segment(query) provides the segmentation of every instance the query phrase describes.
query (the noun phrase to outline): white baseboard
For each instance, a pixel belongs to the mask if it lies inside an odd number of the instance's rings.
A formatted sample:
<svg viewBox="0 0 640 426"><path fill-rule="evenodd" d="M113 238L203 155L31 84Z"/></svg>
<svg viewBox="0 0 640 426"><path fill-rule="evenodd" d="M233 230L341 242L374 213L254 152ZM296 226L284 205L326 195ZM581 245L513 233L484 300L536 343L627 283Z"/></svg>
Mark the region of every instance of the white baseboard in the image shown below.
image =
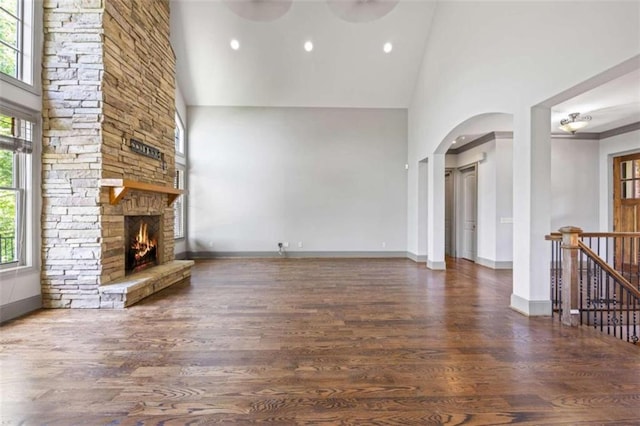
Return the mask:
<svg viewBox="0 0 640 426"><path fill-rule="evenodd" d="M12 302L1 306L0 309L0 324L36 310L42 308L42 299L41 295L37 295L28 298Z"/></svg>
<svg viewBox="0 0 640 426"><path fill-rule="evenodd" d="M276 251L239 251L229 252L203 251L201 252L187 252L187 258L192 259L232 258L406 258L408 254L404 251L286 251L281 255Z"/></svg>
<svg viewBox="0 0 640 426"><path fill-rule="evenodd" d="M433 270L446 270L446 263L443 261L432 261L428 259L427 260L427 268Z"/></svg>
<svg viewBox="0 0 640 426"><path fill-rule="evenodd" d="M427 261L427 256L425 255L418 255L412 252L407 252L406 255L406 257L415 262L419 263L423 263Z"/></svg>
<svg viewBox="0 0 640 426"><path fill-rule="evenodd" d="M513 261L496 261L480 257L477 257L476 262L477 264L493 269L513 269Z"/></svg>
<svg viewBox="0 0 640 426"><path fill-rule="evenodd" d="M518 312L527 316L550 316L552 312L552 306L550 300L528 300L521 297L515 294L511 294L511 303L510 308Z"/></svg>

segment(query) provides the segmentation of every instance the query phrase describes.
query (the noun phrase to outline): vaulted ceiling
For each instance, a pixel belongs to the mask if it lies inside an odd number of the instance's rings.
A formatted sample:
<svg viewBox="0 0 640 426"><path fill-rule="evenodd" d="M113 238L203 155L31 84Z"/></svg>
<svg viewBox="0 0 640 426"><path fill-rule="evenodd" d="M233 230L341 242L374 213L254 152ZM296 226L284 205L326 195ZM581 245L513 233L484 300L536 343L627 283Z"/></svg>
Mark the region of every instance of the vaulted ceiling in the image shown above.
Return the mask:
<svg viewBox="0 0 640 426"><path fill-rule="evenodd" d="M410 104L437 3L433 0L171 0L171 37L177 60L177 80L187 104L194 106L255 106L407 108ZM640 120L640 71L636 71L553 107L552 112L552 132L558 132L559 121L573 111L594 117L587 131L601 132ZM498 123L480 115L461 128L453 129L448 138L470 141L484 129L488 131L511 130L511 119ZM385 43L391 43L393 49L387 53L382 50ZM304 47L306 42L313 42L313 49L307 52ZM232 39L238 42L239 48L235 51L231 46Z"/></svg>
<svg viewBox="0 0 640 426"><path fill-rule="evenodd" d="M278 0L223 1L219 0L171 0L171 37L177 59L177 80L188 105L238 106L273 106L405 108L409 106L423 55L435 6L433 1L355 0ZM307 52L303 47L306 41L313 42L313 51ZM392 43L392 52L384 53L384 43ZM238 40L239 50L231 49L231 40Z"/></svg>

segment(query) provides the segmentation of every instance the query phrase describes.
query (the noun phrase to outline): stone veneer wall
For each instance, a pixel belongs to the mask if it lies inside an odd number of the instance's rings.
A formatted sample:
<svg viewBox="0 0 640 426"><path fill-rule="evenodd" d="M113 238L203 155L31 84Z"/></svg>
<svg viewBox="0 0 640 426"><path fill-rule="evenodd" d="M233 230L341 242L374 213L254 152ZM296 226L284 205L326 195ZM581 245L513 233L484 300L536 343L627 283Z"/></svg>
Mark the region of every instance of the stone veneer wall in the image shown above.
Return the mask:
<svg viewBox="0 0 640 426"><path fill-rule="evenodd" d="M102 178L124 178L173 188L175 171L175 58L169 39L170 17L168 0L107 0L105 5L104 30L104 115L102 147ZM174 208L167 206L167 195L135 191L130 191L119 205L110 206L108 191L103 191L101 202L103 206L103 281L108 282L124 276L124 215L160 214L163 221L163 235L160 240L160 263L174 260ZM161 161L151 159L132 152L128 146L131 137L158 148L164 155L165 166Z"/></svg>
<svg viewBox="0 0 640 426"><path fill-rule="evenodd" d="M173 261L173 209L167 206L166 195L131 190L118 206L109 205L109 190L100 186L101 178L123 178L172 187L174 171L175 58L169 42L169 0L44 0L43 117L42 295L44 307L101 307L99 287L124 275L124 214L161 214L164 220L161 262ZM165 156L166 168L158 161L132 153L128 146L131 136L161 150Z"/></svg>

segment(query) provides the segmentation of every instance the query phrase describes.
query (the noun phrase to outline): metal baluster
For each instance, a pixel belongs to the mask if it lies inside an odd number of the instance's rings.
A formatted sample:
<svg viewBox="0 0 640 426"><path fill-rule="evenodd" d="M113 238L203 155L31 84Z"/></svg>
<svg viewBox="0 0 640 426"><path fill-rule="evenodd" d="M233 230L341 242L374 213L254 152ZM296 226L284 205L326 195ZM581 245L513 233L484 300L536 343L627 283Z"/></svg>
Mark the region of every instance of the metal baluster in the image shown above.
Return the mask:
<svg viewBox="0 0 640 426"><path fill-rule="evenodd" d="M579 285L579 306L578 304L580 315L580 325L584 324L583 323L583 291L584 271L583 266L584 268L584 255L580 250L579 255L578 263Z"/></svg>
<svg viewBox="0 0 640 426"><path fill-rule="evenodd" d="M638 324L637 317L637 312L638 306L637 301L634 297L633 306L633 327L634 333L632 337L632 341L635 345L637 343L639 339L639 335L640 327Z"/></svg>
<svg viewBox="0 0 640 426"><path fill-rule="evenodd" d="M617 314L617 289L619 284L613 281L611 275L610 277L608 273L607 275L609 280L611 280L613 289L612 287L613 295L612 293L613 300L612 304L613 304L612 312L611 314L613 331L613 335L617 337L617 325L618 321Z"/></svg>

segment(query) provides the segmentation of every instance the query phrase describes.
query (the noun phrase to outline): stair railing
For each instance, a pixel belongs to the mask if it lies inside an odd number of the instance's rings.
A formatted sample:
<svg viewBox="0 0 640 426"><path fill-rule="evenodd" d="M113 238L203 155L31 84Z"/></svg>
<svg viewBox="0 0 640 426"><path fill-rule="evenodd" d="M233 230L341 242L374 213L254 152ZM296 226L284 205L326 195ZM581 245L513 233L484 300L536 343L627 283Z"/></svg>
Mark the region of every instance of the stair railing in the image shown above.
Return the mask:
<svg viewBox="0 0 640 426"><path fill-rule="evenodd" d="M632 343L637 343L640 335L640 260L637 253L640 248L640 233L583 233L580 228L565 227L545 238L551 242L551 297L553 314L558 313L562 323L570 326L587 325Z"/></svg>

